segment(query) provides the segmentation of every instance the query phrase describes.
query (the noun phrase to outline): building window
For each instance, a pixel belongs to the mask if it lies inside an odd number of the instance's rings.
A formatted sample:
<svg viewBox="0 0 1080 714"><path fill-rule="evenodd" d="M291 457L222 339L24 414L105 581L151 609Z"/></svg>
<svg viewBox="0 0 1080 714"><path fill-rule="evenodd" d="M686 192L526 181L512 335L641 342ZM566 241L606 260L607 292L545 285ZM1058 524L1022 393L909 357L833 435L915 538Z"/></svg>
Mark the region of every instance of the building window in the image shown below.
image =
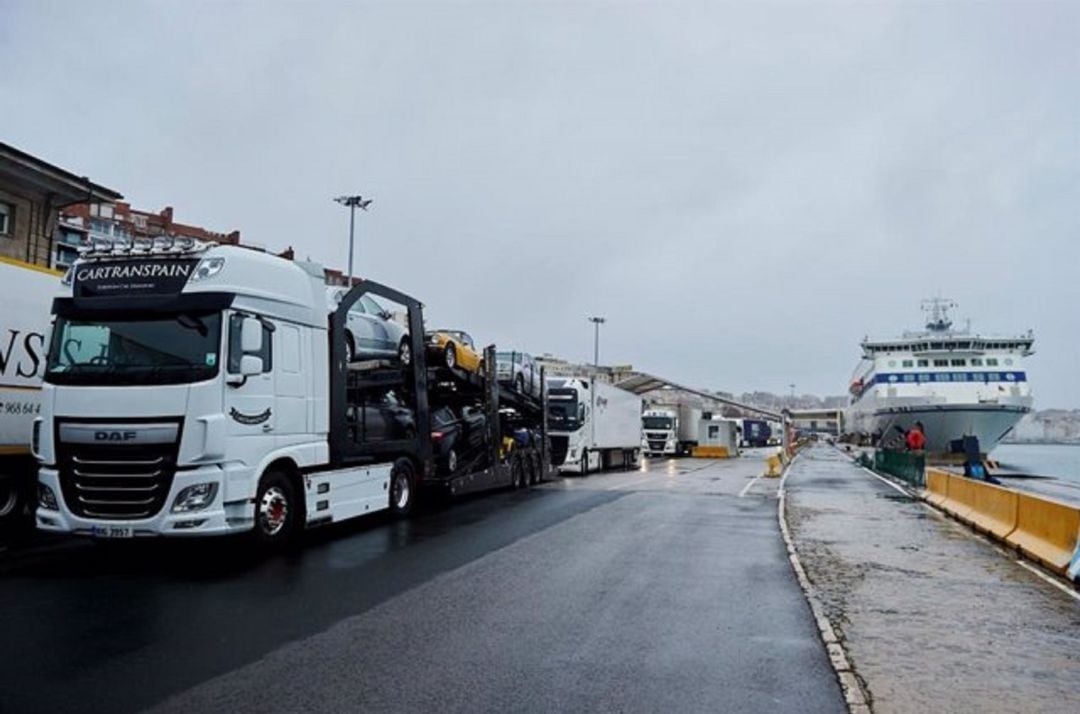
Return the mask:
<svg viewBox="0 0 1080 714"><path fill-rule="evenodd" d="M14 211L13 206L7 203L0 202L0 235L10 235L12 231Z"/></svg>

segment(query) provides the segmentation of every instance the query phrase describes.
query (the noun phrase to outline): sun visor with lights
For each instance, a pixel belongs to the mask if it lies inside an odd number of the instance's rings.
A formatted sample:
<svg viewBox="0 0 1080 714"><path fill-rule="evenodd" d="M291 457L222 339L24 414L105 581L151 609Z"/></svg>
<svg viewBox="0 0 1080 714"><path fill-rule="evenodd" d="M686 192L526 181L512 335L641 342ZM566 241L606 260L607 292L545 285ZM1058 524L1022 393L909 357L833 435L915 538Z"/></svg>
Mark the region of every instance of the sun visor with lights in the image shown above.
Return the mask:
<svg viewBox="0 0 1080 714"><path fill-rule="evenodd" d="M181 292L186 284L209 279L221 271L225 263L225 257L206 257L201 254L214 245L185 238L160 236L152 238L136 238L132 240L112 240L96 237L81 251L82 255L64 281L73 284L74 298L96 298L138 295L173 295Z"/></svg>

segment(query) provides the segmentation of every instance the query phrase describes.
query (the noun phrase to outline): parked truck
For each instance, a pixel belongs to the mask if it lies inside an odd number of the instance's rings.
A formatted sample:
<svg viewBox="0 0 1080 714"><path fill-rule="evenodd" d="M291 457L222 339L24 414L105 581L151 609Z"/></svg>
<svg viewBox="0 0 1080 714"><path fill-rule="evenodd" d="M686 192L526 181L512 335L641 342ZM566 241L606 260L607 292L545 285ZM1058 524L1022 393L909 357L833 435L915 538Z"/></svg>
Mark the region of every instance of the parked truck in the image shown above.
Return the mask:
<svg viewBox="0 0 1080 714"><path fill-rule="evenodd" d="M537 482L549 472L544 399L508 391L496 381L494 345L486 350L485 372L479 374L426 363L422 304L411 296L371 281L358 281L328 315L322 267L240 248L161 239L147 245L116 244L84 254L72 269L70 292L54 301L54 323L43 384L41 415L34 421L32 442L39 461L37 526L44 530L113 538L148 536L198 536L246 532L265 544L282 544L302 529L386 510L407 515L421 490L436 489L454 493ZM345 337L350 307L367 294L402 307L407 317L411 357L349 362ZM458 447L467 451L436 463L434 446L453 429L470 430Z"/></svg>
<svg viewBox="0 0 1080 714"><path fill-rule="evenodd" d="M548 405L548 420L550 431L552 462L562 471L584 475L592 471L635 467L640 462L642 435L642 400L639 396L592 378L552 378L547 379Z"/></svg>
<svg viewBox="0 0 1080 714"><path fill-rule="evenodd" d="M744 418L739 420L740 440L740 446L749 448L754 447L763 447L769 445L772 432L770 425L767 421L759 419Z"/></svg>
<svg viewBox="0 0 1080 714"><path fill-rule="evenodd" d="M37 466L31 452L32 425L40 410L41 378L45 368L46 334L48 330L50 301L60 288L60 273L37 266L0 257L0 282L3 292L3 308L0 312L0 531L11 533L16 529L29 528L36 487L35 477Z"/></svg>
<svg viewBox="0 0 1080 714"><path fill-rule="evenodd" d="M697 425L702 413L701 409L682 404L673 405L655 405L646 410L641 417L644 435L642 442L645 453L650 456L679 456L690 453L698 443Z"/></svg>

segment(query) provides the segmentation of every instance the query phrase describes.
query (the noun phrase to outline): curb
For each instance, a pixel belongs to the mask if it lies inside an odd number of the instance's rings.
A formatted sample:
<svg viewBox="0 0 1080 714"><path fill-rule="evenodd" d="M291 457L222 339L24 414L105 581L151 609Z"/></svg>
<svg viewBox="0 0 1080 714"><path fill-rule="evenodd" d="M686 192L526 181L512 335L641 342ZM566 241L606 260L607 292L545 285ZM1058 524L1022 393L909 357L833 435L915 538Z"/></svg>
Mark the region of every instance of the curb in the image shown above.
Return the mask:
<svg viewBox="0 0 1080 714"><path fill-rule="evenodd" d="M840 684L848 710L854 714L862 714L871 712L870 698L851 664L843 643L836 635L836 631L826 614L801 563L786 521L786 481L791 468L800 456L797 454L785 468L778 489L778 519L782 536L788 553L788 557L805 598L809 605L822 640L825 645L830 662Z"/></svg>

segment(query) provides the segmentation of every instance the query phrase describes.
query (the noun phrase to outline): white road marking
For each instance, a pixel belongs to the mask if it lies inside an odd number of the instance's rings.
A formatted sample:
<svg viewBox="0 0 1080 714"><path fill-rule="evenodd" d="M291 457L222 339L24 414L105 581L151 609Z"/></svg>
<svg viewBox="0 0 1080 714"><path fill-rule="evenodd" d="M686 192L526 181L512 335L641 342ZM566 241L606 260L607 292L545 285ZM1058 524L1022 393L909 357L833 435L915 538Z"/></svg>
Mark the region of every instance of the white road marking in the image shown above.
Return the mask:
<svg viewBox="0 0 1080 714"><path fill-rule="evenodd" d="M1074 590L1069 588L1066 584L1042 572L1035 566L1023 560L1017 559L1016 562L1026 569L1060 590L1074 599L1080 601L1080 594Z"/></svg>
<svg viewBox="0 0 1080 714"><path fill-rule="evenodd" d="M763 475L759 474L749 481L740 492L737 497L741 498L744 497L746 494Z"/></svg>

